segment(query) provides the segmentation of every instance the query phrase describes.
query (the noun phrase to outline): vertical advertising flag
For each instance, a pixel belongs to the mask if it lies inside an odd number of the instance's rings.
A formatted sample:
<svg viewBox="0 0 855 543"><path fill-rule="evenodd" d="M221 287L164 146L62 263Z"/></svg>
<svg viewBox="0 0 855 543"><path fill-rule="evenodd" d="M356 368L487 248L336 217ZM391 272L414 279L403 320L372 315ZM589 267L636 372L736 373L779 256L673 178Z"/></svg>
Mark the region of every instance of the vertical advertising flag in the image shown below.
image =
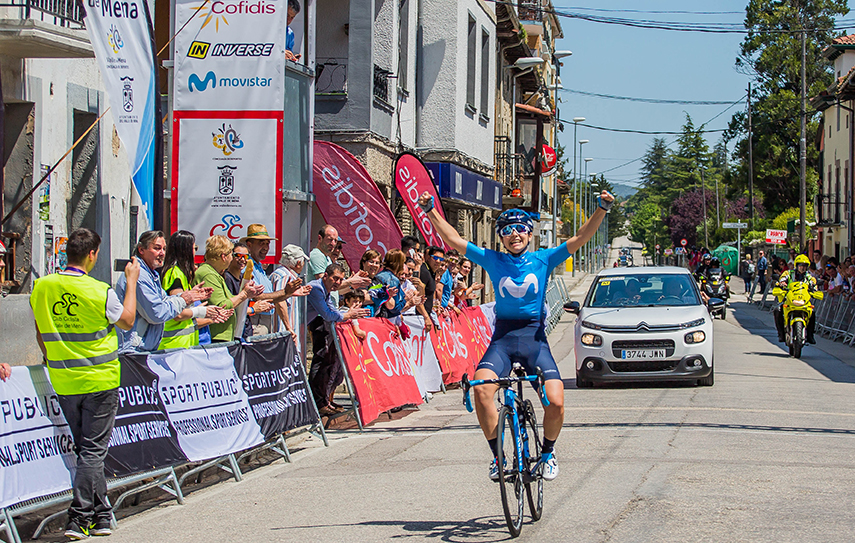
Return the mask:
<svg viewBox="0 0 855 543"><path fill-rule="evenodd" d="M346 242L343 247L343 254L351 269L358 269L359 262L364 252L369 249L376 249L382 254L399 247L403 233L385 199L363 165L344 148L329 142L315 140L313 162L313 188L319 209L326 223L335 227Z"/></svg>
<svg viewBox="0 0 855 543"><path fill-rule="evenodd" d="M87 0L85 24L98 62L119 137L126 147L134 185L141 199L150 228L158 226L154 222L155 175L162 177L162 165L157 165L162 136L156 71L152 37L152 28L147 3L141 0L129 0L118 2L107 0Z"/></svg>
<svg viewBox="0 0 855 543"><path fill-rule="evenodd" d="M432 245L440 247L447 251L451 248L444 241L433 227L426 214L418 204L418 199L424 191L434 197L435 206L440 215L445 217L440 202L436 187L428 171L421 160L414 154L406 152L398 156L395 166L395 186L405 203L419 230L426 240L427 245Z"/></svg>
<svg viewBox="0 0 855 543"><path fill-rule="evenodd" d="M172 228L192 231L198 236L225 235L235 242L244 235L249 224L260 223L275 231L274 237L282 239L281 231L285 56L285 29L287 25L287 0L176 0L174 7L176 28L182 28L173 41L175 69L172 138ZM276 243L264 263L277 262L281 252L281 243ZM196 260L201 260L204 248L200 242Z"/></svg>

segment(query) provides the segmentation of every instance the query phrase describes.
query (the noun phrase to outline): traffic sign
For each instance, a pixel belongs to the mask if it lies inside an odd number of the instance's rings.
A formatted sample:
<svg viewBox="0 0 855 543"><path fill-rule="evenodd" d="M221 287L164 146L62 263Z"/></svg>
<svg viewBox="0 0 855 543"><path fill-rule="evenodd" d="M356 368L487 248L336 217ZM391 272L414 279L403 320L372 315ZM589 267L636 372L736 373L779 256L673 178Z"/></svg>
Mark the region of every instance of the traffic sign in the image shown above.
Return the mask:
<svg viewBox="0 0 855 543"><path fill-rule="evenodd" d="M682 247L677 247L675 250L675 254L681 255L685 253L685 249Z"/></svg>
<svg viewBox="0 0 855 543"><path fill-rule="evenodd" d="M768 229L766 232L766 242L774 244L785 244L787 236L787 230L778 230Z"/></svg>
<svg viewBox="0 0 855 543"><path fill-rule="evenodd" d="M724 222L726 223L722 223L722 227L728 229L744 229L748 227L748 223L738 222Z"/></svg>
<svg viewBox="0 0 855 543"><path fill-rule="evenodd" d="M668 256L672 255L673 253L672 249L668 248L667 247L664 251L664 254Z"/></svg>
<svg viewBox="0 0 855 543"><path fill-rule="evenodd" d="M656 250L660 249L660 245L658 244L656 244L655 247L655 249L658 249Z"/></svg>
<svg viewBox="0 0 855 543"><path fill-rule="evenodd" d="M680 245L684 247L687 246L687 241L684 237L680 242Z"/></svg>

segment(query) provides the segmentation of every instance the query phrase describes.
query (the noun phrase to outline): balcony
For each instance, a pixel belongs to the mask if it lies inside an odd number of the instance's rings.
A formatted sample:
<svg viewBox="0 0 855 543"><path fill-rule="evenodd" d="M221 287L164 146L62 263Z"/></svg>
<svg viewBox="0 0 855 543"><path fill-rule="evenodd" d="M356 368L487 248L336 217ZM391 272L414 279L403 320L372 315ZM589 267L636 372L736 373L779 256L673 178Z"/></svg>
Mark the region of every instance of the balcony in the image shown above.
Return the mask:
<svg viewBox="0 0 855 543"><path fill-rule="evenodd" d="M817 196L819 206L817 207L818 217L818 221L817 226L825 227L842 225L844 221L845 211L846 206L844 201L839 194L831 193L824 193Z"/></svg>
<svg viewBox="0 0 855 543"><path fill-rule="evenodd" d="M544 12L541 0L519 0L517 4L517 11L519 20L525 25L533 23L538 24L542 23L544 15Z"/></svg>
<svg viewBox="0 0 855 543"><path fill-rule="evenodd" d="M523 207L531 206L532 197L531 193L534 176L534 170L530 161L526 160L526 156L520 153L512 153L510 137L504 136L496 136L494 140L494 177L497 182L501 183L504 188L504 195L503 202L506 206ZM513 189L520 189L522 196L512 196Z"/></svg>
<svg viewBox="0 0 855 543"><path fill-rule="evenodd" d="M81 3L77 0L0 0L0 50L5 55L15 58L93 58L93 51L83 24L84 11Z"/></svg>

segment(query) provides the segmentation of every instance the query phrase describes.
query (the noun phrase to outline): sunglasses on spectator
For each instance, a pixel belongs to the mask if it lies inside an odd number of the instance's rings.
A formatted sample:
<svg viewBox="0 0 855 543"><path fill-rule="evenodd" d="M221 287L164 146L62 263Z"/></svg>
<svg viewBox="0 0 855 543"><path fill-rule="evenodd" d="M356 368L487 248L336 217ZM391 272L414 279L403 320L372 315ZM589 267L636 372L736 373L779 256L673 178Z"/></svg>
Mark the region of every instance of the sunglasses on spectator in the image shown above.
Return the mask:
<svg viewBox="0 0 855 543"><path fill-rule="evenodd" d="M247 254L239 253L233 253L233 257L236 258L246 258L250 255Z"/></svg>
<svg viewBox="0 0 855 543"><path fill-rule="evenodd" d="M445 262L445 258L438 256L434 255L431 255L431 258L438 262Z"/></svg>
<svg viewBox="0 0 855 543"><path fill-rule="evenodd" d="M500 236L505 237L512 235L515 232L519 234L527 234L531 232L531 229L527 226L523 224L513 224L503 227L499 232Z"/></svg>

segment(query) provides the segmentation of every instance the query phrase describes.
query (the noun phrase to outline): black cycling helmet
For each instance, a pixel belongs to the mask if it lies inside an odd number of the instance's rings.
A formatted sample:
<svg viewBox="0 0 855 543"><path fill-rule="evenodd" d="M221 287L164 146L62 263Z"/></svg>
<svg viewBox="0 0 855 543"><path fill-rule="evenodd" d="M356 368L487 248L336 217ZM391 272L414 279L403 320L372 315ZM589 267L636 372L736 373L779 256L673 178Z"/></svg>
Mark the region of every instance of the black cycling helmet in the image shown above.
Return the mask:
<svg viewBox="0 0 855 543"><path fill-rule="evenodd" d="M712 257L711 261L710 262L710 266L711 268L715 268L720 267L720 261L718 257Z"/></svg>
<svg viewBox="0 0 855 543"><path fill-rule="evenodd" d="M506 226L516 224L521 224L526 226L530 231L533 230L533 222L530 215L525 211L514 208L502 212L496 220L496 230L497 234Z"/></svg>

